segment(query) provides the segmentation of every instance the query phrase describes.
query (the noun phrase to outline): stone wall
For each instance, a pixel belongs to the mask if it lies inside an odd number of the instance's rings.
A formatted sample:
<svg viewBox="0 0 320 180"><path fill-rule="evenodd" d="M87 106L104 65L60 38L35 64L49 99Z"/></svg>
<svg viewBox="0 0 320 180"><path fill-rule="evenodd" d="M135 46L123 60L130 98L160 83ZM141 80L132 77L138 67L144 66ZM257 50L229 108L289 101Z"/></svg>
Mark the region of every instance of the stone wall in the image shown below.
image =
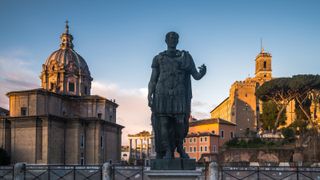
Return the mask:
<svg viewBox="0 0 320 180"><path fill-rule="evenodd" d="M291 162L293 157L294 151L294 149L263 149L235 148L230 149L232 148L220 152L220 155L219 159L220 163L224 163L245 162L249 162L270 163L274 163L276 164L280 162Z"/></svg>

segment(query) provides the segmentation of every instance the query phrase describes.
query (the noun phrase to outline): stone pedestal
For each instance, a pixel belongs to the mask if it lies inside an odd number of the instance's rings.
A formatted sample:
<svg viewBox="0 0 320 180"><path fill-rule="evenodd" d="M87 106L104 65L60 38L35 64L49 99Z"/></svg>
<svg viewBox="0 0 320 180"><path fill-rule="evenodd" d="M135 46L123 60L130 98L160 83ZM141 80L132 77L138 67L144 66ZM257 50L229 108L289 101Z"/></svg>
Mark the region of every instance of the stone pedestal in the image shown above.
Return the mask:
<svg viewBox="0 0 320 180"><path fill-rule="evenodd" d="M202 174L201 170L196 170L196 168L195 163L196 165L195 159L152 159L150 162L150 170L145 171L145 176L149 178L147 179L154 180L185 180L198 180Z"/></svg>
<svg viewBox="0 0 320 180"><path fill-rule="evenodd" d="M149 178L147 179L154 180L199 180L202 174L201 170L148 170L144 172L144 175Z"/></svg>
<svg viewBox="0 0 320 180"><path fill-rule="evenodd" d="M195 159L182 159L179 158L175 159L152 159L150 162L151 171L152 170L194 170L196 169L195 162L196 164Z"/></svg>

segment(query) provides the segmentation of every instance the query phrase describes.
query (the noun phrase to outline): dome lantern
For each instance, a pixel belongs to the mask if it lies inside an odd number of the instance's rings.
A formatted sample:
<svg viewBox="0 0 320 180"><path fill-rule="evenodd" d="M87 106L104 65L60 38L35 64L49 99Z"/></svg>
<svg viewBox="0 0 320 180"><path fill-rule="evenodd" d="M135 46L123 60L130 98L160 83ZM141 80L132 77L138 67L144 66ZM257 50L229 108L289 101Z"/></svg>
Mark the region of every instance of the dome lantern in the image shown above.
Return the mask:
<svg viewBox="0 0 320 180"><path fill-rule="evenodd" d="M68 20L66 20L65 31L60 37L61 41L60 48L63 49L69 48L73 49L74 45L73 47L72 39L73 41L73 37L70 33L69 35L69 29Z"/></svg>

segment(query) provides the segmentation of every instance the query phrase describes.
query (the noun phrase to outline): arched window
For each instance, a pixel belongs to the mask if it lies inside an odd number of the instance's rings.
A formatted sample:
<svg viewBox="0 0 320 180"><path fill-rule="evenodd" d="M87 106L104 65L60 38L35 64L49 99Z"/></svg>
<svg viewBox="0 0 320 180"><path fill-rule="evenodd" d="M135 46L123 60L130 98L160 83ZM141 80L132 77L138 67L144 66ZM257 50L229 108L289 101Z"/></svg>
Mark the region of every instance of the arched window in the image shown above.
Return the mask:
<svg viewBox="0 0 320 180"><path fill-rule="evenodd" d="M263 66L263 67L265 70L267 65L266 61L264 61Z"/></svg>

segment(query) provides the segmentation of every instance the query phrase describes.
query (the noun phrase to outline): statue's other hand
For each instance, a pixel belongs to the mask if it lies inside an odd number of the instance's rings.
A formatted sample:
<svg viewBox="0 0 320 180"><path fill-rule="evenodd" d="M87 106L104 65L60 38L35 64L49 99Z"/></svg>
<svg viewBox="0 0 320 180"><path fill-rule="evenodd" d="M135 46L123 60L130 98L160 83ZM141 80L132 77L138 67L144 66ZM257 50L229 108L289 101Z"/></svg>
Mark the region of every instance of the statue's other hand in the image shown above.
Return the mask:
<svg viewBox="0 0 320 180"><path fill-rule="evenodd" d="M152 104L153 100L152 95L148 95L148 106L151 107L152 107Z"/></svg>
<svg viewBox="0 0 320 180"><path fill-rule="evenodd" d="M204 64L202 65L199 67L198 66L200 74L203 76L206 74L206 66Z"/></svg>

